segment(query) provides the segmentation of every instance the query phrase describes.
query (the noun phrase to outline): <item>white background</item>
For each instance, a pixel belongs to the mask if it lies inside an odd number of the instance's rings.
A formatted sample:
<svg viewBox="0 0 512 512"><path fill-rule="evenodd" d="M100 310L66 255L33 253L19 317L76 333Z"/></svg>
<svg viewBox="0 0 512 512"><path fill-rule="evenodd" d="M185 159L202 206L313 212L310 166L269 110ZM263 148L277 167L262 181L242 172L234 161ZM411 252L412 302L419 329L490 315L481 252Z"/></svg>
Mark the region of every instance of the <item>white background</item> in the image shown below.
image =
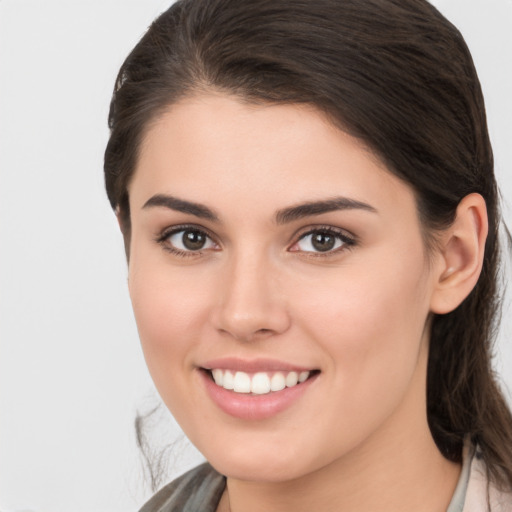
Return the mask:
<svg viewBox="0 0 512 512"><path fill-rule="evenodd" d="M151 405L152 387L145 368L128 299L122 241L103 189L102 158L108 135L106 121L110 96L118 67L155 16L169 6L169 0L0 0L0 512L30 509L39 512L135 512L151 493L143 480L132 428L136 410ZM437 0L436 5L461 29L472 51L487 100L490 129L495 151L497 173L506 201L512 201L512 0ZM512 323L507 305L496 364L508 388L512 390ZM170 464L174 475L195 464L200 456L180 441ZM171 425L170 442L179 436L179 430ZM510 226L512 218L509 207L504 214Z"/></svg>

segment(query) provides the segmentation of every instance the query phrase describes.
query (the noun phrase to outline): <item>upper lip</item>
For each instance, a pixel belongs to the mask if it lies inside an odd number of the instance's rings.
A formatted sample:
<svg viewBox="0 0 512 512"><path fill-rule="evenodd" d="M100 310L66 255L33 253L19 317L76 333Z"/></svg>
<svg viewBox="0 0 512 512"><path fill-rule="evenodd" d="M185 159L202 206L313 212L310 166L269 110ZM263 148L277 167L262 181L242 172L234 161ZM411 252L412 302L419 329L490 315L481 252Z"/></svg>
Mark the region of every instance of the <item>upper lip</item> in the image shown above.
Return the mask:
<svg viewBox="0 0 512 512"><path fill-rule="evenodd" d="M310 371L314 368L301 366L278 360L262 358L252 359L250 360L231 357L209 360L199 366L207 370L218 369L237 371L241 371L249 373L263 372L268 371L285 371L289 372L294 371L299 372L306 371Z"/></svg>

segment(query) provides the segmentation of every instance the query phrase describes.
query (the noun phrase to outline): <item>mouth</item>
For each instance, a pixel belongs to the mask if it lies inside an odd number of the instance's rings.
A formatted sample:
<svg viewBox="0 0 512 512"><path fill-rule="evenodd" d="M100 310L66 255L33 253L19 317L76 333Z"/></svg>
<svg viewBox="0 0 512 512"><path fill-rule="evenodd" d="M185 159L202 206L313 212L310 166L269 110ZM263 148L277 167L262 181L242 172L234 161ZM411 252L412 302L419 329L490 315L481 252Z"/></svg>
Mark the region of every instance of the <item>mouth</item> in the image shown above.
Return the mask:
<svg viewBox="0 0 512 512"><path fill-rule="evenodd" d="M206 393L213 403L225 413L233 417L248 421L254 421L267 420L291 408L296 404L307 403L307 399L302 397L314 396L309 390L316 388L315 383L322 372L318 369L292 365L286 362L267 359L246 360L235 358L224 358L206 362L197 368L202 379Z"/></svg>
<svg viewBox="0 0 512 512"><path fill-rule="evenodd" d="M218 368L207 369L202 369L214 384L219 387L237 394L250 395L264 395L276 393L285 389L299 386L319 374L319 370L287 371L260 371L251 373L239 370L224 369Z"/></svg>

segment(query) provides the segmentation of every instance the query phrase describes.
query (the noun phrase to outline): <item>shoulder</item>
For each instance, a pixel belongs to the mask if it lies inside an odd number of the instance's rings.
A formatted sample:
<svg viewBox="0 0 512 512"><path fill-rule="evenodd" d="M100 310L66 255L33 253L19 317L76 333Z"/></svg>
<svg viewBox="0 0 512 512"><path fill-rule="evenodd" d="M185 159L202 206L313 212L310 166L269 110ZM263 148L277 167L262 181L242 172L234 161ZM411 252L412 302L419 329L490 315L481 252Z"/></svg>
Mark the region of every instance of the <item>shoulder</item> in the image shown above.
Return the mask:
<svg viewBox="0 0 512 512"><path fill-rule="evenodd" d="M139 512L196 512L200 510L204 512L215 512L225 487L225 478L216 471L207 462L193 469L170 483L163 488L148 501Z"/></svg>
<svg viewBox="0 0 512 512"><path fill-rule="evenodd" d="M487 478L486 467L484 463L477 447L472 458L469 478L463 511L461 512L480 512L489 510L492 512L512 512L512 492L504 492L495 487L492 483L489 483Z"/></svg>

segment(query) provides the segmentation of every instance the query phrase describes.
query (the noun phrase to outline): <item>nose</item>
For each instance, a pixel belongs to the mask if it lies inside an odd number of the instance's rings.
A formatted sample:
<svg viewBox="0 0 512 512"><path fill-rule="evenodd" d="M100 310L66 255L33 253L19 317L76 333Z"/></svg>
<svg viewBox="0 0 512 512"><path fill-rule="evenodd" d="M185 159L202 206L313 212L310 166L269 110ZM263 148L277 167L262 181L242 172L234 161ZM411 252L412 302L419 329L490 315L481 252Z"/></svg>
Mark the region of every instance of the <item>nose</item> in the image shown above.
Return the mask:
<svg viewBox="0 0 512 512"><path fill-rule="evenodd" d="M219 277L221 282L217 297L216 307L213 313L213 320L215 328L222 333L227 334L240 341L251 341L283 333L290 327L290 318L285 297L280 282L279 270L263 257L239 257L234 261L229 262Z"/></svg>

